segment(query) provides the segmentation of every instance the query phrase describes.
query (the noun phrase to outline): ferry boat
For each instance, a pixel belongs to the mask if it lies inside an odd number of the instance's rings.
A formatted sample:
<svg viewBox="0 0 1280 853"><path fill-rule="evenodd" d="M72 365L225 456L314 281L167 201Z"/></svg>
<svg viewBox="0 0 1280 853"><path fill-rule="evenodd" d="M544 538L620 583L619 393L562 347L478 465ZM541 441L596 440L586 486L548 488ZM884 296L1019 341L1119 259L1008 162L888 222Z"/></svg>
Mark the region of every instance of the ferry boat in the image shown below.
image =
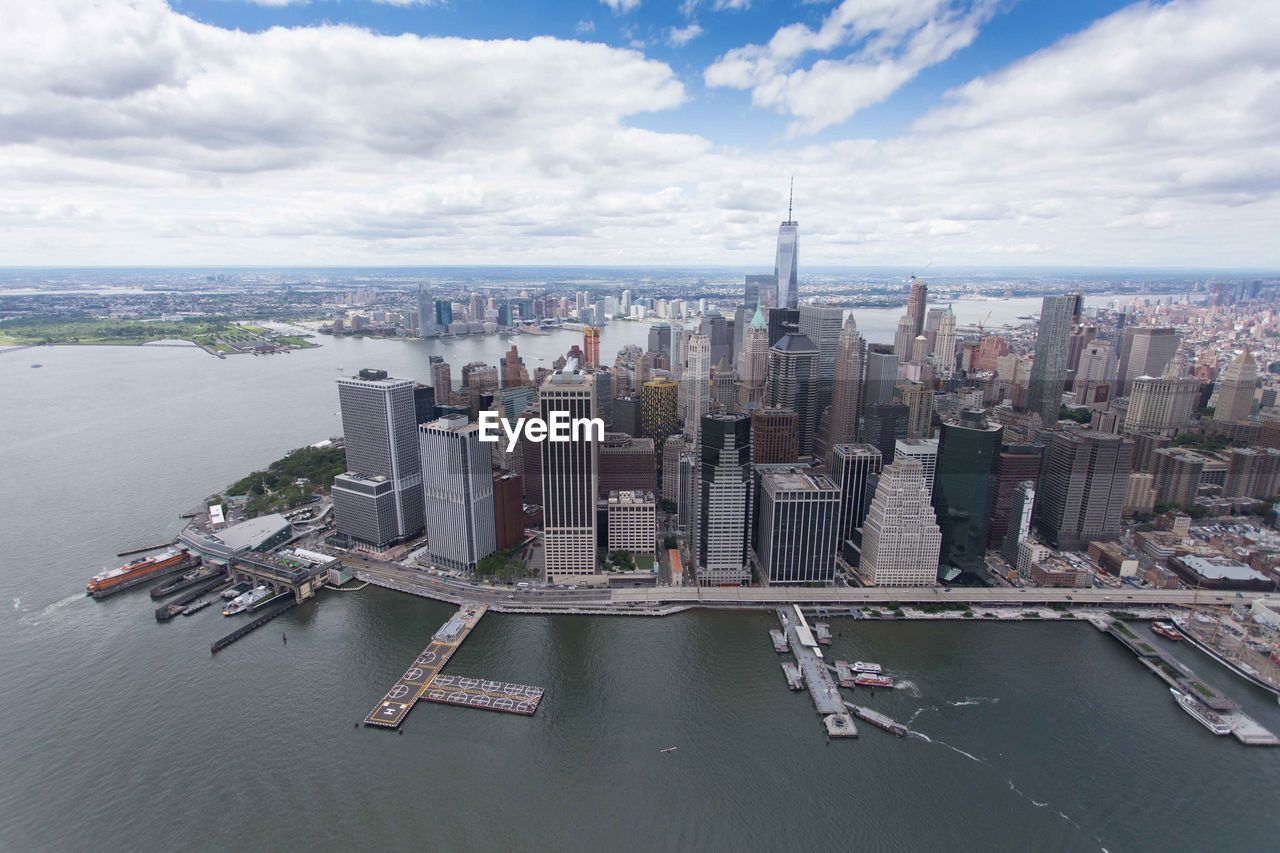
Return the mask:
<svg viewBox="0 0 1280 853"><path fill-rule="evenodd" d="M1182 635L1170 624L1163 622L1152 622L1149 627L1152 632L1156 634L1172 641L1178 641L1182 640Z"/></svg>
<svg viewBox="0 0 1280 853"><path fill-rule="evenodd" d="M169 549L160 553L147 557L140 557L122 566L95 575L86 585L86 593L92 597L99 598L136 585L148 579L172 572L185 567L190 554L184 549Z"/></svg>
<svg viewBox="0 0 1280 853"><path fill-rule="evenodd" d="M882 668L879 664L870 662L857 661L852 664L851 668L856 672L861 673L877 674L882 674Z"/></svg>
<svg viewBox="0 0 1280 853"><path fill-rule="evenodd" d="M244 593L249 591L252 587L250 583L242 581L221 593L221 597L225 600L231 600Z"/></svg>
<svg viewBox="0 0 1280 853"><path fill-rule="evenodd" d="M871 687L892 688L894 684L893 678L887 676L871 674L861 674L854 678L854 684L858 686Z"/></svg>
<svg viewBox="0 0 1280 853"><path fill-rule="evenodd" d="M230 602L223 610L223 616L231 616L246 611L254 604L270 595L271 591L268 586L258 586L248 592L242 594Z"/></svg>
<svg viewBox="0 0 1280 853"><path fill-rule="evenodd" d="M1216 735L1223 736L1231 733L1231 729L1220 717L1194 698L1174 688L1169 689L1182 709Z"/></svg>

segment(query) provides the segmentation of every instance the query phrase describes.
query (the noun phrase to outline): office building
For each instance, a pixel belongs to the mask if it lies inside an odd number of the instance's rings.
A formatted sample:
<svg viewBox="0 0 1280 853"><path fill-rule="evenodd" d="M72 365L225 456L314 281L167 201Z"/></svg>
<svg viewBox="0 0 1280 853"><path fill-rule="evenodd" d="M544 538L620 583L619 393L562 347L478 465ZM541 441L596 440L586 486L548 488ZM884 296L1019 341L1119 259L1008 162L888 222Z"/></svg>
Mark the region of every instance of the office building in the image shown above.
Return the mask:
<svg viewBox="0 0 1280 853"><path fill-rule="evenodd" d="M660 453L665 442L672 435L680 431L680 423L678 415L678 383L671 379L663 377L649 380L641 387L641 424L643 435L654 440L656 451Z"/></svg>
<svg viewBox="0 0 1280 853"><path fill-rule="evenodd" d="M788 309L796 309L798 305L798 222L793 220L791 203L789 198L788 217L779 227L774 274L777 280L777 306Z"/></svg>
<svg viewBox="0 0 1280 853"><path fill-rule="evenodd" d="M346 451L347 477L340 483L335 480L335 490L342 492L341 500L335 495L335 520L338 533L378 548L416 535L423 529L422 479L416 436L415 384L412 380L388 378L386 371L365 369L356 376L337 380ZM390 484L395 520L391 529L386 524L385 511L386 486L378 481L378 477Z"/></svg>
<svg viewBox="0 0 1280 853"><path fill-rule="evenodd" d="M430 370L435 396L435 405L440 406L452 405L454 397L451 373L451 365L444 361L442 357L432 355L429 359Z"/></svg>
<svg viewBox="0 0 1280 853"><path fill-rule="evenodd" d="M765 405L772 408L787 408L798 414L798 451L801 457L813 455L817 421L818 352L816 347L805 335L785 335L771 347L769 355L769 371L765 396Z"/></svg>
<svg viewBox="0 0 1280 853"><path fill-rule="evenodd" d="M664 501L669 501L678 505L681 495L680 463L689 449L684 434L678 434L670 437L665 443L661 451L662 477L661 496Z"/></svg>
<svg viewBox="0 0 1280 853"><path fill-rule="evenodd" d="M990 532L991 509L996 465L1000 451L1002 427L987 421L981 410L964 410L956 421L942 423L938 448L936 483L933 494L933 503L942 538L939 559L939 575L948 582L962 578L985 579L988 575L985 558Z"/></svg>
<svg viewBox="0 0 1280 853"><path fill-rule="evenodd" d="M506 550L519 544L525 538L525 519L523 509L523 488L522 475L515 473L494 474L493 483L493 493L495 536L495 545L498 550Z"/></svg>
<svg viewBox="0 0 1280 853"><path fill-rule="evenodd" d="M926 485L932 495L934 487L939 447L939 439L900 439L895 442L894 449L894 460L906 457L915 458L920 462Z"/></svg>
<svg viewBox="0 0 1280 853"><path fill-rule="evenodd" d="M767 473L761 479L761 492L759 547L756 556L761 581L768 585L831 583L834 578L837 522L840 504L839 490L829 478L813 472Z"/></svg>
<svg viewBox="0 0 1280 853"><path fill-rule="evenodd" d="M956 319L952 308L948 306L941 318L933 350L933 362L938 376L945 379L952 377L956 371L956 352L957 344Z"/></svg>
<svg viewBox="0 0 1280 853"><path fill-rule="evenodd" d="M656 492L656 460L653 440L648 438L633 438L625 433L607 432L599 449L599 499L606 499L612 491L626 491Z"/></svg>
<svg viewBox="0 0 1280 853"><path fill-rule="evenodd" d="M607 546L609 552L626 552L653 558L656 553L657 538L655 497L652 492L625 490L614 491L607 496Z"/></svg>
<svg viewBox="0 0 1280 853"><path fill-rule="evenodd" d="M837 524L837 542L841 543L854 537L855 531L862 527L874 489L874 483L881 471L883 458L878 450L871 444L837 444L832 447L828 455L826 466L827 475L838 487L840 494L840 506Z"/></svg>
<svg viewBox="0 0 1280 853"><path fill-rule="evenodd" d="M1112 383L1116 376L1117 365L1114 350L1110 342L1094 340L1087 344L1082 351L1074 380L1076 385L1092 382L1099 383Z"/></svg>
<svg viewBox="0 0 1280 853"><path fill-rule="evenodd" d="M896 441L908 438L907 430L909 415L909 408L900 402L882 405L873 405L868 408L862 432L862 436L866 442L875 446L885 459L893 459L895 452Z"/></svg>
<svg viewBox="0 0 1280 853"><path fill-rule="evenodd" d="M1231 423L1243 421L1250 417L1253 412L1253 408L1258 376L1256 362L1247 347L1224 370L1218 386L1216 405L1212 420Z"/></svg>
<svg viewBox="0 0 1280 853"><path fill-rule="evenodd" d="M1007 530L1013 519L1013 493L1020 483L1030 481L1033 487L1038 482L1043 450L1041 445L1022 443L1007 443L1002 445L995 462L994 484L991 505L990 534L988 540L988 549L1001 548Z"/></svg>
<svg viewBox="0 0 1280 853"><path fill-rule="evenodd" d="M1130 474L1124 503L1121 515L1130 516L1141 513L1150 514L1154 512L1157 496L1154 483L1154 475L1135 471Z"/></svg>
<svg viewBox="0 0 1280 853"><path fill-rule="evenodd" d="M1020 547L1030 536L1035 498L1035 483L1029 479L1016 484L1011 491L1005 531L1001 539L1000 554L1011 567L1017 567Z"/></svg>
<svg viewBox="0 0 1280 853"><path fill-rule="evenodd" d="M905 315L899 319L897 329L894 337L893 352L899 359L901 363L911 362L913 355L913 346L916 336L912 320L909 316Z"/></svg>
<svg viewBox="0 0 1280 853"><path fill-rule="evenodd" d="M832 402L835 367L839 351L840 339L844 323L844 309L804 305L799 308L799 332L812 342L818 351L815 385L817 393L816 412L819 419Z"/></svg>
<svg viewBox="0 0 1280 853"><path fill-rule="evenodd" d="M769 348L767 326L763 313L758 306L744 334L738 369L739 381L738 412L749 414L762 405L767 381Z"/></svg>
<svg viewBox="0 0 1280 853"><path fill-rule="evenodd" d="M1047 448L1038 489L1034 523L1043 541L1060 550L1079 550L1093 540L1107 541L1119 538L1120 523L1131 466L1132 445L1119 436L1088 430L1073 430L1054 434Z"/></svg>
<svg viewBox="0 0 1280 853"><path fill-rule="evenodd" d="M769 345L773 346L783 337L789 334L799 334L799 313L798 309L770 308L765 311L766 326L768 334Z"/></svg>
<svg viewBox="0 0 1280 853"><path fill-rule="evenodd" d="M896 393L899 401L908 408L907 438L930 438L933 434L933 419L935 403L935 393L932 388L919 382L908 382L898 386Z"/></svg>
<svg viewBox="0 0 1280 853"><path fill-rule="evenodd" d="M748 553L750 538L752 484L751 471L751 420L747 415L725 413L704 416L700 434L700 503L695 531L697 539L696 550L697 578L700 585L738 585L750 581Z"/></svg>
<svg viewBox="0 0 1280 853"><path fill-rule="evenodd" d="M670 359L672 352L672 328L670 324L665 322L658 322L651 325L648 334L648 351L666 356Z"/></svg>
<svg viewBox="0 0 1280 853"><path fill-rule="evenodd" d="M821 421L822 436L821 445L824 452L836 444L845 444L857 442L859 434L859 416L862 408L863 372L865 357L865 344L851 315L845 322L838 338L831 403Z"/></svg>
<svg viewBox="0 0 1280 853"><path fill-rule="evenodd" d="M863 526L863 540L858 572L867 584L879 586L931 586L936 583L941 536L930 501L930 492L922 466L916 457L901 457L882 471Z"/></svg>
<svg viewBox="0 0 1280 853"><path fill-rule="evenodd" d="M1168 376L1162 377L1140 376L1130 382L1130 398L1124 425L1125 432L1148 432L1171 435L1188 426L1194 412L1199 393L1199 382L1190 376Z"/></svg>
<svg viewBox="0 0 1280 853"><path fill-rule="evenodd" d="M866 353L865 378L862 400L864 407L868 409L873 406L893 403L894 389L896 385L899 362L898 356L893 353L890 347L880 344L869 344Z"/></svg>
<svg viewBox="0 0 1280 853"><path fill-rule="evenodd" d="M1066 375L1068 339L1076 319L1081 312L1082 298L1079 294L1058 296L1047 296L1043 298L1027 398L1026 409L1040 413L1043 424L1049 429L1057 424Z"/></svg>
<svg viewBox="0 0 1280 853"><path fill-rule="evenodd" d="M1164 448L1153 451L1154 465L1153 486L1155 490L1157 502L1179 506L1184 508L1193 506L1198 495L1202 475L1206 462L1205 457L1189 451L1177 448Z"/></svg>
<svg viewBox="0 0 1280 853"><path fill-rule="evenodd" d="M798 415L792 410L776 408L760 408L750 414L753 455L753 464L778 464L793 463L798 460Z"/></svg>
<svg viewBox="0 0 1280 853"><path fill-rule="evenodd" d="M710 409L710 340L706 335L695 333L685 337L686 346L685 368L680 380L679 403L679 415L683 420L684 430L694 447L698 444L702 418Z"/></svg>
<svg viewBox="0 0 1280 853"><path fill-rule="evenodd" d="M911 324L911 339L923 333L927 306L927 297L928 289L925 282L912 275L911 280L911 286L906 309L906 316Z"/></svg>
<svg viewBox="0 0 1280 853"><path fill-rule="evenodd" d="M424 338L435 336L437 332L435 320L435 303L431 291L420 284L417 293L418 336Z"/></svg>
<svg viewBox="0 0 1280 853"><path fill-rule="evenodd" d="M1133 381L1142 376L1162 376L1179 348L1179 338L1175 329L1168 327L1130 327L1124 331L1118 365L1118 386L1116 396L1128 395Z"/></svg>
<svg viewBox="0 0 1280 853"><path fill-rule="evenodd" d="M462 571L474 571L477 562L495 551L497 542L491 451L493 444L479 442L479 426L458 415L452 415L419 426L419 445L423 476L424 511L428 559L435 565Z"/></svg>
<svg viewBox="0 0 1280 853"><path fill-rule="evenodd" d="M585 368L592 371L600 366L600 329L593 326L587 326L584 330L583 350L585 355Z"/></svg>
<svg viewBox="0 0 1280 853"><path fill-rule="evenodd" d="M549 583L596 575L596 561L598 473L598 447L595 441L580 440L563 442L544 441L540 444L542 465L545 575ZM597 417L594 382L591 375L581 370L575 361L569 360L565 366L548 377L539 391L540 416L549 423L553 412L565 412L572 423L575 419Z"/></svg>

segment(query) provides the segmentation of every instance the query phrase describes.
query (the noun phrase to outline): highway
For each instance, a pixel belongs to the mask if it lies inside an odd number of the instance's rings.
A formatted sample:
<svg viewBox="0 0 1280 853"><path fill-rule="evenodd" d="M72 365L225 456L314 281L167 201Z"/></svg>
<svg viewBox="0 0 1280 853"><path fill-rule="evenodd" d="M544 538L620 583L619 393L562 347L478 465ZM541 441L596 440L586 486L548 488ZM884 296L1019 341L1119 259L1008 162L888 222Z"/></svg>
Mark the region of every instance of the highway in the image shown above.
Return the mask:
<svg viewBox="0 0 1280 853"><path fill-rule="evenodd" d="M701 607L756 607L795 603L807 606L853 606L864 605L960 603L975 605L1092 605L1118 609L1127 604L1150 606L1231 605L1268 597L1280 600L1274 593L1136 589L910 587L906 588L874 587L672 587L574 590L535 586L528 591L517 591L510 587L475 584L397 565L344 555L341 559L377 585L388 586L452 602L471 601L494 604L500 610L574 608L621 610L677 605Z"/></svg>

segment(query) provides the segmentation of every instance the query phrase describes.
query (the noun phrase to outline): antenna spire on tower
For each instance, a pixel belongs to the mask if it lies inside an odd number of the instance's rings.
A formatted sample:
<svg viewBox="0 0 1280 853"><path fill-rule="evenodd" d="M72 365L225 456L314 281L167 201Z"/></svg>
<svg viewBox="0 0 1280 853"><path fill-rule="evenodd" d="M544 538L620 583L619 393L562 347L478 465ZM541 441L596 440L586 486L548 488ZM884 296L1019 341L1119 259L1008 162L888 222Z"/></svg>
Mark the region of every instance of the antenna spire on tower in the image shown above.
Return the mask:
<svg viewBox="0 0 1280 853"><path fill-rule="evenodd" d="M793 221L792 212L792 207L794 187L794 176L792 176L790 180L788 211L787 221L789 222Z"/></svg>

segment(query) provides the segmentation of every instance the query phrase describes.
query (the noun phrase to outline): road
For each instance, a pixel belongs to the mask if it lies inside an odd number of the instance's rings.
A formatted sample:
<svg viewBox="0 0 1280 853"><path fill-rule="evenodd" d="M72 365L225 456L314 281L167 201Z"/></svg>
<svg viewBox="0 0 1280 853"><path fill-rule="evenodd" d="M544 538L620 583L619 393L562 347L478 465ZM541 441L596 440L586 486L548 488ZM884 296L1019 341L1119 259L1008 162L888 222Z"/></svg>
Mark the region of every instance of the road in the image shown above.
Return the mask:
<svg viewBox="0 0 1280 853"><path fill-rule="evenodd" d="M537 587L522 593L509 587L478 585L401 566L344 555L341 559L378 586L412 587L411 592L457 603L463 600L495 604L501 609L603 608L623 611L660 606L747 607L789 604L836 606L957 603L976 605L1091 605L1119 609L1128 604L1149 606L1230 605L1276 594L1173 590L1046 588L944 588L833 587L813 588L779 587L728 587L724 588L676 587L571 590Z"/></svg>

